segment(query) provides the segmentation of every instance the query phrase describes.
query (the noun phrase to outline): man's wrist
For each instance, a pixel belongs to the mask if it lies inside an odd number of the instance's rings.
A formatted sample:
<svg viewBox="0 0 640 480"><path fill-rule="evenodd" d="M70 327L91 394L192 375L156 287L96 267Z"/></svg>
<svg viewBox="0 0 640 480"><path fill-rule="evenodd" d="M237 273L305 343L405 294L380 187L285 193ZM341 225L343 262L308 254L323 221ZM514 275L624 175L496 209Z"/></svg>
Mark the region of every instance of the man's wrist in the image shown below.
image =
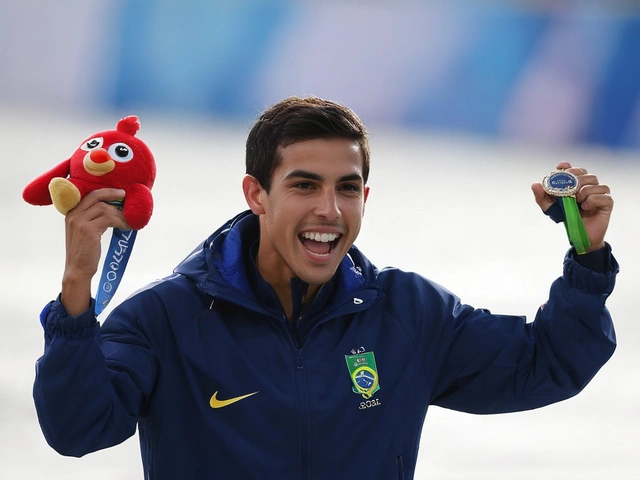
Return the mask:
<svg viewBox="0 0 640 480"><path fill-rule="evenodd" d="M62 281L62 286L60 300L65 309L70 316L76 316L87 310L91 304L91 277L87 278L82 276L77 276L65 274Z"/></svg>

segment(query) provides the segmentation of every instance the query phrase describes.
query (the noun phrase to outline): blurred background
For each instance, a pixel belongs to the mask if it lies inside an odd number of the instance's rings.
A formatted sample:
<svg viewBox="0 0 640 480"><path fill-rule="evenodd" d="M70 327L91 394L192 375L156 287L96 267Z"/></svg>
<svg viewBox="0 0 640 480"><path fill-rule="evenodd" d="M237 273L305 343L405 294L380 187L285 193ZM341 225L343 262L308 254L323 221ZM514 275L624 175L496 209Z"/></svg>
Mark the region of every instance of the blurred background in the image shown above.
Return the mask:
<svg viewBox="0 0 640 480"><path fill-rule="evenodd" d="M368 125L460 132L555 144L592 144L619 147L640 146L640 23L635 2L610 0L488 1L290 1L286 0L229 2L157 0L133 1L65 0L62 4L27 0L16 5L3 1L0 29L2 72L0 92L4 101L61 107L109 109L149 108L171 113L195 113L240 121L250 120L266 106L292 94L317 94L350 104Z"/></svg>
<svg viewBox="0 0 640 480"><path fill-rule="evenodd" d="M166 274L219 224L245 207L239 184L244 173L244 139L261 110L290 95L315 95L342 102L355 110L371 130L372 155L371 194L358 246L379 266L392 265L422 273L459 294L465 302L500 313L524 314L531 320L560 270L567 243L564 229L541 215L528 188L564 160L589 169L610 186L617 203L608 237L622 268L616 291L608 303L617 324L619 350L582 394L571 400L536 411L497 416L475 416L431 408L423 433L416 479L639 479L640 459L636 438L640 422L640 333L636 282L640 164L640 8L633 1L285 1L67 0L60 2L0 2L0 142L7 171L0 178L3 200L0 210L5 227L0 254L3 267L0 357L0 478L95 479L142 479L137 440L79 459L61 457L48 447L40 431L31 396L35 360L41 355L43 342L37 314L57 294L64 261L64 224L53 207L33 207L21 201L21 190L29 181L67 158L88 134L112 128L122 115L137 114L143 124L139 135L155 153L159 174L154 190L155 210L150 224L139 235L127 272L113 303L118 303L139 287Z"/></svg>

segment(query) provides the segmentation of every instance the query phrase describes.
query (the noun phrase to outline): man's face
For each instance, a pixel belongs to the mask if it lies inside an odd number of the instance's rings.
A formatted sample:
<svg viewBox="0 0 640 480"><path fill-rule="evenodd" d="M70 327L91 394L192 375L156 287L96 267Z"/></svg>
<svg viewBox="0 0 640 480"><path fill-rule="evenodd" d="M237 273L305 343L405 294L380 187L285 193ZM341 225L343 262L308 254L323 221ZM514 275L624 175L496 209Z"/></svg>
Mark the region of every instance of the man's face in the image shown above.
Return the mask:
<svg viewBox="0 0 640 480"><path fill-rule="evenodd" d="M260 245L258 255L258 267L264 278L273 285L288 285L290 278L298 278L311 285L320 285L329 281L360 231L368 190L362 179L363 157L357 142L347 139L314 139L299 142L277 149L282 162L274 171L269 194L260 187L258 197L262 211Z"/></svg>

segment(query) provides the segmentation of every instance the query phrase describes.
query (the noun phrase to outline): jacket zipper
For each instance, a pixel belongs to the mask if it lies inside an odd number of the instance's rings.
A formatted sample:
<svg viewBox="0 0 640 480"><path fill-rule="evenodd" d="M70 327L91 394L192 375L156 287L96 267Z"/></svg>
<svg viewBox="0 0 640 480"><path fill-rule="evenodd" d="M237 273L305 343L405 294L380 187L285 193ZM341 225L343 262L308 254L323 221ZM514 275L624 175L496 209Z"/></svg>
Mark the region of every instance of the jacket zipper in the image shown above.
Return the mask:
<svg viewBox="0 0 640 480"><path fill-rule="evenodd" d="M300 444L299 448L300 468L300 479L305 480L310 478L309 445L308 434L309 436L309 413L306 381L304 369L304 349L295 326L296 321L294 319L290 324L285 317L285 322L288 324L286 329L289 335L295 354L295 381L296 385L299 422L299 440ZM302 320L301 316L298 321Z"/></svg>
<svg viewBox="0 0 640 480"><path fill-rule="evenodd" d="M286 328L295 351L296 375L296 383L298 394L298 400L300 420L300 459L301 471L300 480L306 480L311 478L311 453L309 447L309 436L310 426L308 398L308 389L306 383L306 376L304 370L304 360L303 356L304 346L300 337L297 326L299 322L303 321L303 314L299 313L294 310L295 315L290 323L284 316ZM311 328L315 328L329 318L334 318L328 313L334 313L347 302L340 304L330 312L325 312L320 321ZM398 468L401 473L400 479L404 480L404 470L402 462L402 456L397 458L398 464ZM354 304L359 305L364 301L354 297L353 300Z"/></svg>
<svg viewBox="0 0 640 480"><path fill-rule="evenodd" d="M405 480L405 475L404 470L403 459L402 455L398 455L396 459L398 470L398 479L401 480Z"/></svg>

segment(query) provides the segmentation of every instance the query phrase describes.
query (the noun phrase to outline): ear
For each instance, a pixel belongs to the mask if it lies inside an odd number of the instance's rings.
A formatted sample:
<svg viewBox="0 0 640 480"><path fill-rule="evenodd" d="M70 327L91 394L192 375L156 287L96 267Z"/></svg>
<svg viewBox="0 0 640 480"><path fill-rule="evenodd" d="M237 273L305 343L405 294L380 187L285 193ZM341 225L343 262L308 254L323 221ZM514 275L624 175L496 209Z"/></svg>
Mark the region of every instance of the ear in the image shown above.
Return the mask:
<svg viewBox="0 0 640 480"><path fill-rule="evenodd" d="M256 215L260 215L266 213L262 203L263 195L266 195L266 193L257 179L250 175L245 175L242 182L242 186L246 202L251 210Z"/></svg>
<svg viewBox="0 0 640 480"><path fill-rule="evenodd" d="M364 217L366 203L369 195L370 189L370 187L366 186L364 188L363 204L362 207L362 213Z"/></svg>

